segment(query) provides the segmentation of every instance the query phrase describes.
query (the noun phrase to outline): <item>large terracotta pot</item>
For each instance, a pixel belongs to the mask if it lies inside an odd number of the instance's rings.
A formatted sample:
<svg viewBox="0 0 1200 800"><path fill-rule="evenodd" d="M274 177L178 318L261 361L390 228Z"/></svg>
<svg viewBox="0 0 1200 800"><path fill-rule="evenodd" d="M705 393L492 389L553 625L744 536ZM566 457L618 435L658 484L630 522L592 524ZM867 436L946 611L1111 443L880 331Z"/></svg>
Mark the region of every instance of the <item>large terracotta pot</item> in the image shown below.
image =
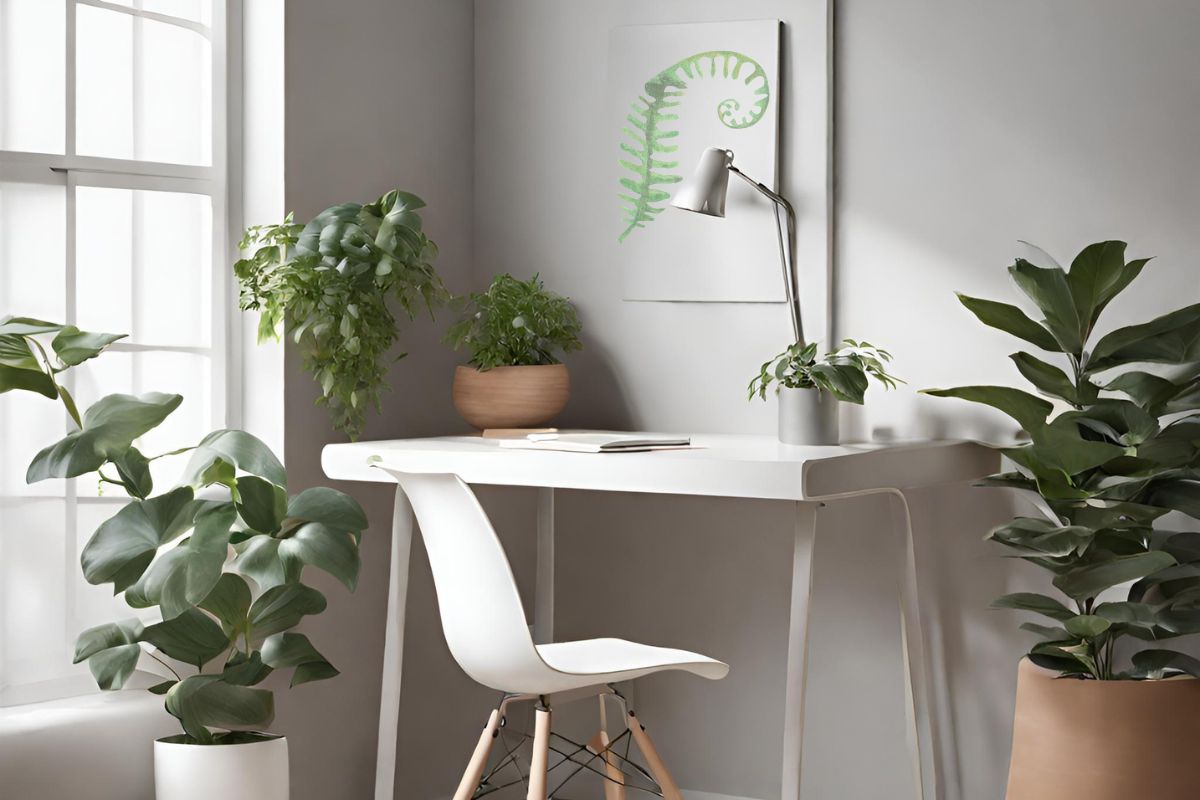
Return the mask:
<svg viewBox="0 0 1200 800"><path fill-rule="evenodd" d="M1195 800L1200 794L1200 679L1178 678L1159 681L1099 681L1062 678L1023 659L1019 668L1012 754L1006 798L1010 800Z"/></svg>
<svg viewBox="0 0 1200 800"><path fill-rule="evenodd" d="M453 400L455 408L468 423L479 429L498 428L529 428L543 426L563 410L569 397L570 383L566 366L562 364L547 365L498 367L483 371L467 366L457 366L453 386Z"/></svg>

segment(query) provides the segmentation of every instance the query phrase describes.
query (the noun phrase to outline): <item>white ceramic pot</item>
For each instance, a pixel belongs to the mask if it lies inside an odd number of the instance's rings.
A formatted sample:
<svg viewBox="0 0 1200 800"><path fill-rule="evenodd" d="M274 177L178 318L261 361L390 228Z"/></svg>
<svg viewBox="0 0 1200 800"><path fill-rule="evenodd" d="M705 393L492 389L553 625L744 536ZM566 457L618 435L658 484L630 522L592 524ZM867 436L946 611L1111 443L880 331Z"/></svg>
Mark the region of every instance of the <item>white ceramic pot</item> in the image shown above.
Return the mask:
<svg viewBox="0 0 1200 800"><path fill-rule="evenodd" d="M794 445L836 445L839 441L838 401L828 392L815 389L782 388L778 393L779 417L778 437L781 442Z"/></svg>
<svg viewBox="0 0 1200 800"><path fill-rule="evenodd" d="M168 737L154 741L155 800L289 800L288 745L285 737L264 737L259 740L245 743L221 745L196 745L171 741L182 737Z"/></svg>

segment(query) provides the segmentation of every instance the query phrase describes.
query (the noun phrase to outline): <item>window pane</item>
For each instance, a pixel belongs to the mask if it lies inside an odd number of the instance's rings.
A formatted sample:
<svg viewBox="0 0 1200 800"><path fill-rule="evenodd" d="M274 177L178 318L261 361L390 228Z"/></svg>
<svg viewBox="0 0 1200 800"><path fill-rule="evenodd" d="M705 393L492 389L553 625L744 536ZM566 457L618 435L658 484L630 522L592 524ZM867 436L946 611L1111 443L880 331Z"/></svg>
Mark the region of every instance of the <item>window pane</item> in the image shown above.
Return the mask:
<svg viewBox="0 0 1200 800"><path fill-rule="evenodd" d="M210 42L198 32L174 25L87 6L77 6L77 150L81 154L173 163L206 165L211 163L212 107Z"/></svg>
<svg viewBox="0 0 1200 800"><path fill-rule="evenodd" d="M65 312L65 190L63 186L0 181L0 315L32 316L52 320L62 320Z"/></svg>
<svg viewBox="0 0 1200 800"><path fill-rule="evenodd" d="M65 3L48 0L0 0L0 149L63 154L65 133Z"/></svg>
<svg viewBox="0 0 1200 800"><path fill-rule="evenodd" d="M144 10L211 25L212 5L211 0L143 0L142 6ZM129 3L121 3L126 6Z"/></svg>
<svg viewBox="0 0 1200 800"><path fill-rule="evenodd" d="M78 312L80 328L130 334L130 341L161 346L209 346L211 331L211 199L203 195L78 186L76 195Z"/></svg>
<svg viewBox="0 0 1200 800"><path fill-rule="evenodd" d="M68 592L64 531L66 507L62 500L13 501L0 499L0 640L3 644L3 661L0 665L6 683L16 684L48 680L70 673L70 655L66 634L66 603Z"/></svg>

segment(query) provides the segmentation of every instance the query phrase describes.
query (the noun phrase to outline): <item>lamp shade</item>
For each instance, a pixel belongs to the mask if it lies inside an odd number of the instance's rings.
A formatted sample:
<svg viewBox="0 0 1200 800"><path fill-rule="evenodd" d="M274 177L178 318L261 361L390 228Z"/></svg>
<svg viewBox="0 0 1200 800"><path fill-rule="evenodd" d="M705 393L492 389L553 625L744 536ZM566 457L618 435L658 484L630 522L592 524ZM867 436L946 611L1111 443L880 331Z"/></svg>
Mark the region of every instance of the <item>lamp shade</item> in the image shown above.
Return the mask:
<svg viewBox="0 0 1200 800"><path fill-rule="evenodd" d="M671 206L716 217L724 217L729 175L729 167L732 163L733 155L731 151L715 147L706 149L702 155L692 176L681 184L671 201Z"/></svg>

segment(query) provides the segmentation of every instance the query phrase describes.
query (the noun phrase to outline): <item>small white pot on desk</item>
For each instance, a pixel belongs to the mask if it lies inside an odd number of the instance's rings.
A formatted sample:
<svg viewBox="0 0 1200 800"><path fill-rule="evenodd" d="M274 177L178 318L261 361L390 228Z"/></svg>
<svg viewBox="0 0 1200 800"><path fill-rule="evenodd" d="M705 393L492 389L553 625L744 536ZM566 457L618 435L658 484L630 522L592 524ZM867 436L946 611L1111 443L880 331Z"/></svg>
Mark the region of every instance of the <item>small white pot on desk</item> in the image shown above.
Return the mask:
<svg viewBox="0 0 1200 800"><path fill-rule="evenodd" d="M289 768L287 738L263 735L237 744L202 745L183 743L183 736L165 737L154 742L155 800L289 800Z"/></svg>
<svg viewBox="0 0 1200 800"><path fill-rule="evenodd" d="M839 402L831 393L814 388L795 388L781 387L777 394L779 414L778 439L785 444L817 446L838 444L840 436L838 410Z"/></svg>

